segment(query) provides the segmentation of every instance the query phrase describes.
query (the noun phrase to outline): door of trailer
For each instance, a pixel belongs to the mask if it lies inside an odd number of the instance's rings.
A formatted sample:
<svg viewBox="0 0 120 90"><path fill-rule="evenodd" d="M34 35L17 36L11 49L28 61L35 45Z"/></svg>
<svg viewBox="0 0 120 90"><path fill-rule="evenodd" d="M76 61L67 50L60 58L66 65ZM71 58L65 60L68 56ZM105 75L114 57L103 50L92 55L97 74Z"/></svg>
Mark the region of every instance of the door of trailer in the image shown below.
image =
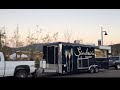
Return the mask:
<svg viewBox="0 0 120 90"><path fill-rule="evenodd" d="M46 60L47 68L55 70L59 69L58 68L58 46L56 45L57 46L53 45L46 45L48 46L43 46L43 54L44 54L43 58Z"/></svg>

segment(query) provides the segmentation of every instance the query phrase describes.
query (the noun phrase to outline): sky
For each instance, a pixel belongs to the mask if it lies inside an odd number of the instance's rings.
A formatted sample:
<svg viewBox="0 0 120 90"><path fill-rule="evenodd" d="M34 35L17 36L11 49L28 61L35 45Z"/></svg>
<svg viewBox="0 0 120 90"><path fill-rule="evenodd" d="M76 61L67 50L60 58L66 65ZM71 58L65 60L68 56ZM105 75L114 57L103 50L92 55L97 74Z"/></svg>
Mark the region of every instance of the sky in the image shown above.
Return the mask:
<svg viewBox="0 0 120 90"><path fill-rule="evenodd" d="M107 31L108 35L103 35L103 44L106 45L115 44L120 43L120 9L0 9L0 27L6 26L6 33L7 33L9 37L13 36L13 33L16 29L18 23L20 35L22 40L24 41L28 34L28 32L29 32L33 33L36 28L36 25L38 25L43 31L42 35L44 35L47 33L49 33L51 35L56 32L58 32L58 41L65 41L64 35L66 31L69 31L71 34L71 42L73 42L78 39L81 40L83 40L83 43L93 43L97 45L99 39L101 39L101 27L103 27L103 31Z"/></svg>

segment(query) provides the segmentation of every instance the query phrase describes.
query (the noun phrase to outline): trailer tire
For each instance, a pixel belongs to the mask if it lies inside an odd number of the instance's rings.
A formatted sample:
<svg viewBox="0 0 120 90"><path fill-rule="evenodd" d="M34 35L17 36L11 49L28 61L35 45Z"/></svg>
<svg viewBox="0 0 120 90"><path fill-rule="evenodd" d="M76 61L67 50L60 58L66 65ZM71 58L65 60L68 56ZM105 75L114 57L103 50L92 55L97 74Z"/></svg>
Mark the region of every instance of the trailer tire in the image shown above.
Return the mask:
<svg viewBox="0 0 120 90"><path fill-rule="evenodd" d="M99 72L99 68L97 67L95 67L94 70L95 73L98 73Z"/></svg>
<svg viewBox="0 0 120 90"><path fill-rule="evenodd" d="M91 67L89 71L89 73L94 73L94 67Z"/></svg>
<svg viewBox="0 0 120 90"><path fill-rule="evenodd" d="M28 72L25 70L20 70L16 72L15 77L18 78L27 78L28 76Z"/></svg>

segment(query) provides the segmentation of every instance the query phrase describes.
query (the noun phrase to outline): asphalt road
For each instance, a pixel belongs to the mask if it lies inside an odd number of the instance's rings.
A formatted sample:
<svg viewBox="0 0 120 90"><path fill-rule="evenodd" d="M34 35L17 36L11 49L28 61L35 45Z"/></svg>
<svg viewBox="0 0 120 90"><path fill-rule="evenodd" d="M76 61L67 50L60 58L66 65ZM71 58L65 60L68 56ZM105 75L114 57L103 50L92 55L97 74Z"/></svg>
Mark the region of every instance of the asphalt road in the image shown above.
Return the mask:
<svg viewBox="0 0 120 90"><path fill-rule="evenodd" d="M94 78L95 77L105 78L104 77L106 78L109 77L107 78L112 77L120 77L120 70L115 70L114 68L110 68L110 69L101 70L97 73L93 73L81 72L76 74L64 75L58 75L54 74L48 75L39 76L38 74L38 78L41 77L54 78L74 78L85 77L89 78L90 77Z"/></svg>

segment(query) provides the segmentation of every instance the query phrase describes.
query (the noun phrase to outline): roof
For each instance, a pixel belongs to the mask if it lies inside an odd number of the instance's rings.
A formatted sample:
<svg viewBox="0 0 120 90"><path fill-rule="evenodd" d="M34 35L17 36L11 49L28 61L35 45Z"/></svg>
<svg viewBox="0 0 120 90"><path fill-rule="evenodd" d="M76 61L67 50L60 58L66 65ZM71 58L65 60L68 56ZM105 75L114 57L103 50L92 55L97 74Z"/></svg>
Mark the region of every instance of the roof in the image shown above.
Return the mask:
<svg viewBox="0 0 120 90"><path fill-rule="evenodd" d="M47 43L42 46L55 45L61 44L71 46L80 46L89 47L100 48L97 46L93 45L81 44L75 43L63 42L55 42L51 43Z"/></svg>
<svg viewBox="0 0 120 90"><path fill-rule="evenodd" d="M111 50L111 46L99 46L100 49L109 50Z"/></svg>

